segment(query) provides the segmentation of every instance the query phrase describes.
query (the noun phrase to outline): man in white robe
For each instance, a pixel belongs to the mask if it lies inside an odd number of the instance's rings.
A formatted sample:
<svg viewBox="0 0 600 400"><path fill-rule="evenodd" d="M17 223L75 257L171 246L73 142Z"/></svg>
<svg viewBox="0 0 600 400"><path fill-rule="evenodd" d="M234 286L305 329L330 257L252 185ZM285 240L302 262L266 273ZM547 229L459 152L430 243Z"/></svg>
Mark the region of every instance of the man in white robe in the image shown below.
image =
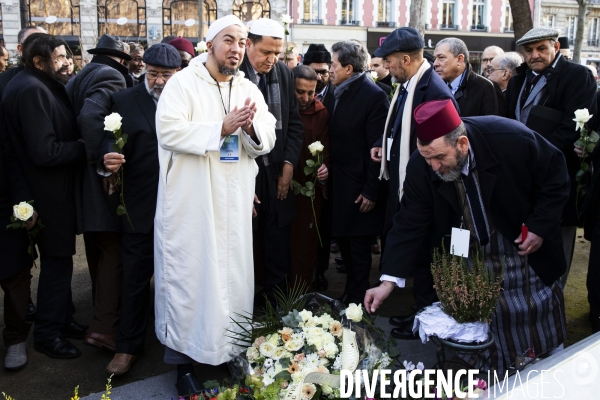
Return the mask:
<svg viewBox="0 0 600 400"><path fill-rule="evenodd" d="M165 362L178 364L177 388L181 396L196 393L202 388L192 369L192 361L216 365L228 361L235 347L227 337L228 331L240 331L230 319L237 313L252 312L254 289L252 240L252 208L257 167L254 158L269 153L275 144L275 118L269 113L261 92L237 70L244 56L247 34L244 25L237 17L230 15L214 21L207 34L208 57L205 63L197 58L191 61L188 67L169 80L158 102L156 124L159 147L160 174L155 225L155 248L156 332L159 339L166 347Z"/></svg>

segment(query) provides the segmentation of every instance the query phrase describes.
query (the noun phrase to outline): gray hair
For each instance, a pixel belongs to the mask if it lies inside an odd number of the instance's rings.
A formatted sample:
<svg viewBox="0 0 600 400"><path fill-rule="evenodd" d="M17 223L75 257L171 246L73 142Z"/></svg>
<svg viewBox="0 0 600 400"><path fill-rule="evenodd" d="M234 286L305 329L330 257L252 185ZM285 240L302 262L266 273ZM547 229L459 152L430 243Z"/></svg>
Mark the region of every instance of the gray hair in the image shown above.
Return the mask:
<svg viewBox="0 0 600 400"><path fill-rule="evenodd" d="M496 56L500 69L504 69L508 71L512 77L516 72L516 68L523 63L523 58L519 53L515 52L509 52Z"/></svg>
<svg viewBox="0 0 600 400"><path fill-rule="evenodd" d="M459 137L463 136L467 136L467 132L465 126L462 121L459 126L452 131L443 136L444 139L447 144L453 147L456 147ZM420 146L427 146L433 141L422 141L418 138L418 142Z"/></svg>
<svg viewBox="0 0 600 400"><path fill-rule="evenodd" d="M443 44L448 44L449 50L453 55L454 57L458 57L462 53L468 62L469 56L468 48L465 43L461 40L457 38L451 37L449 38L445 38L441 40L436 44L436 48Z"/></svg>
<svg viewBox="0 0 600 400"><path fill-rule="evenodd" d="M337 53L338 60L342 66L352 65L354 72L363 72L367 65L367 53L365 49L361 44L354 41L344 41L333 44L332 49L332 53Z"/></svg>
<svg viewBox="0 0 600 400"><path fill-rule="evenodd" d="M313 68L306 66L307 65L298 64L292 71L295 78L296 79L304 79L310 81L317 81L317 75Z"/></svg>
<svg viewBox="0 0 600 400"><path fill-rule="evenodd" d="M490 46L489 46L484 49L483 52L486 52L487 50L494 51L499 55L504 53L504 51L501 47L494 45Z"/></svg>

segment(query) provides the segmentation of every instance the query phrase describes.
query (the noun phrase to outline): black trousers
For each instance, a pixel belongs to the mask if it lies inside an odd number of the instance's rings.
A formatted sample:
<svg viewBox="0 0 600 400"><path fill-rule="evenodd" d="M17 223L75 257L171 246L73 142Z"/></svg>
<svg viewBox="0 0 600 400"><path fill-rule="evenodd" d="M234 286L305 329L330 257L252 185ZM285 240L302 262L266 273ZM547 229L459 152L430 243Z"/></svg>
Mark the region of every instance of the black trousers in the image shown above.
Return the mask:
<svg viewBox="0 0 600 400"><path fill-rule="evenodd" d="M346 285L344 294L349 297L349 301L353 303L363 303L366 291L370 288L369 277L372 262L371 247L373 235L367 236L345 237L338 238L338 242L341 254L347 273Z"/></svg>
<svg viewBox="0 0 600 400"><path fill-rule="evenodd" d="M291 223L280 228L276 207L277 197L276 199L277 177L273 172L273 168L265 167L262 160L258 160L259 172L257 179L257 194L261 203L258 208L258 228L253 235L260 235L260 241L263 245L264 257L264 265L266 276L264 291L269 301L274 304L275 298L274 294L276 289L286 291L286 281L291 269Z"/></svg>
<svg viewBox="0 0 600 400"><path fill-rule="evenodd" d="M21 271L10 277L0 281L0 286L4 292L4 319L5 327L2 332L3 342L6 347L24 342L27 339L31 324L25 321L27 311L30 297L30 293L31 275L30 268L23 268Z"/></svg>
<svg viewBox="0 0 600 400"><path fill-rule="evenodd" d="M327 188L328 196L328 200L323 199L321 211L321 217L319 223L319 231L321 236L322 244L318 242L317 253L317 260L318 264L317 271L317 275L323 275L329 266L330 258L330 245L332 238L332 214L333 210L332 201L332 193L331 184L328 184Z"/></svg>
<svg viewBox="0 0 600 400"><path fill-rule="evenodd" d="M600 211L596 217L592 236L590 254L589 259L587 279L586 283L588 291L588 301L590 305L590 318L592 325L592 333L600 332Z"/></svg>
<svg viewBox="0 0 600 400"><path fill-rule="evenodd" d="M53 340L60 335L60 329L66 325L71 319L71 282L73 270L73 263L72 256L66 257L52 257L41 254L40 270L37 299L37 308L33 336L35 342L43 342Z"/></svg>
<svg viewBox="0 0 600 400"><path fill-rule="evenodd" d="M150 284L154 271L154 260L153 247L154 237L153 232L146 234L124 233L122 235L122 250L123 272L121 287L121 319L116 341L116 348L118 353L139 354L143 352L144 348L145 336L149 318L151 301Z"/></svg>

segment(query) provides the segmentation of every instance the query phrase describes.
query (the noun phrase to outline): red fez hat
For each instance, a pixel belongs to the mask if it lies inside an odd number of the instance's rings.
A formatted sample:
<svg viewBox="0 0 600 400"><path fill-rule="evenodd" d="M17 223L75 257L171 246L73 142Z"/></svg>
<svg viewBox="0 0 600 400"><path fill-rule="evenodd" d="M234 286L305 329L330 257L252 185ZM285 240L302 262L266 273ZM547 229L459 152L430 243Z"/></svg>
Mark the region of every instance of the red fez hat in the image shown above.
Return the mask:
<svg viewBox="0 0 600 400"><path fill-rule="evenodd" d="M444 100L433 100L421 104L415 109L414 114L416 125L416 132L418 139L422 142L430 142L451 132L459 126L461 122L459 115L451 100L446 99Z"/></svg>
<svg viewBox="0 0 600 400"><path fill-rule="evenodd" d="M184 38L180 37L170 40L169 44L176 48L178 50L184 51L188 53L193 57L196 55L195 50L192 43L188 40Z"/></svg>

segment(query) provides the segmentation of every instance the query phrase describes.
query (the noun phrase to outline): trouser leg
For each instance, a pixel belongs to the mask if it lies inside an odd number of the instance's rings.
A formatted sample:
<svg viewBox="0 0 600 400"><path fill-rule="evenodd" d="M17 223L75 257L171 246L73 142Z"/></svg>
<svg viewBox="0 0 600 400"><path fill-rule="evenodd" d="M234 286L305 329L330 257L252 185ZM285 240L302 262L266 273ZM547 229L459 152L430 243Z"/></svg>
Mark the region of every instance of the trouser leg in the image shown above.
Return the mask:
<svg viewBox="0 0 600 400"><path fill-rule="evenodd" d="M317 273L319 275L323 275L329 266L330 256L330 244L332 237L332 206L331 195L328 200L323 199L319 230L321 235L322 247L320 242L318 242L317 259L318 264Z"/></svg>
<svg viewBox="0 0 600 400"><path fill-rule="evenodd" d="M100 261L101 255L101 251L99 245L99 232L87 232L83 234L87 264L92 286L92 301L95 301L96 286L98 266Z"/></svg>
<svg viewBox="0 0 600 400"><path fill-rule="evenodd" d="M566 271L560 279L563 289L565 288L573 257L575 244L577 226L562 226L561 231L563 242L563 247L566 259L567 268Z"/></svg>
<svg viewBox="0 0 600 400"><path fill-rule="evenodd" d="M41 257L37 301L37 307L33 337L36 342L43 342L53 340L60 335L60 330L67 322L70 317L71 283L73 268L73 261L71 256L67 257L53 257L42 254Z"/></svg>
<svg viewBox="0 0 600 400"><path fill-rule="evenodd" d="M278 227L276 214L273 208L267 215L263 214L264 222L261 231L264 241L264 258L266 274L266 278L265 293L268 299L273 303L275 299L274 294L277 289L284 291L286 290L286 280L289 274L291 267L291 224L281 228Z"/></svg>
<svg viewBox="0 0 600 400"><path fill-rule="evenodd" d="M5 327L2 334L4 345L7 347L26 341L31 325L25 320L29 303L30 293L31 276L29 268L24 268L22 271L8 278L3 280L0 284L4 292L4 317Z"/></svg>
<svg viewBox="0 0 600 400"><path fill-rule="evenodd" d="M358 236L356 237L348 237L338 238L338 243L340 247L340 251L346 267L347 277L345 292L351 302L363 303L366 291L370 288L369 277L372 262L371 249L372 236Z"/></svg>
<svg viewBox="0 0 600 400"><path fill-rule="evenodd" d="M118 324L120 316L120 299L122 274L121 249L121 234L113 232L98 232L98 244L101 254L96 275L96 291L94 301L94 315L90 323L89 332L111 335L116 334Z"/></svg>
<svg viewBox="0 0 600 400"><path fill-rule="evenodd" d="M121 287L121 319L116 344L118 353L139 354L143 352L145 337L150 311L150 282L154 272L153 241L153 233L147 234L138 234L122 233L122 240L123 277Z"/></svg>
<svg viewBox="0 0 600 400"><path fill-rule="evenodd" d="M592 333L600 332L600 211L596 217L591 243L587 277L586 283L588 292L588 301L590 305L590 318L592 325Z"/></svg>

